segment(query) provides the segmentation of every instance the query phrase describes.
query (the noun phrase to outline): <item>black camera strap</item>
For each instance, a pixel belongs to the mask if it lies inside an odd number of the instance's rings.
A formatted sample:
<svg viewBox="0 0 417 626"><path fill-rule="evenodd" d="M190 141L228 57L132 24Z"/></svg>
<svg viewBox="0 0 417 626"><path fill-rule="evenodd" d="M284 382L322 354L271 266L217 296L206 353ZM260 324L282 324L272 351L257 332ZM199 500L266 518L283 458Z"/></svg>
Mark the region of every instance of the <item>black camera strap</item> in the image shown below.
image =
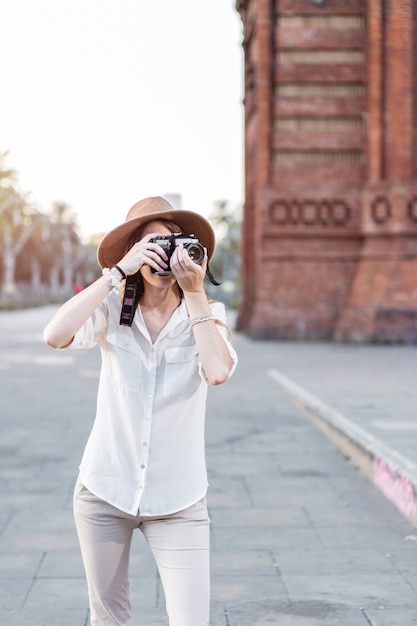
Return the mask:
<svg viewBox="0 0 417 626"><path fill-rule="evenodd" d="M138 285L139 271L138 273L128 276L127 275L125 286L120 321L120 325L131 326L132 324L139 300L139 294Z"/></svg>
<svg viewBox="0 0 417 626"><path fill-rule="evenodd" d="M211 283L216 286L220 286L222 283L216 281L213 276L209 268L209 264L207 263L206 275Z"/></svg>
<svg viewBox="0 0 417 626"><path fill-rule="evenodd" d="M139 285L138 281L140 273L138 272L135 274L126 277L125 287L120 318L119 324L131 327L138 304L139 300L139 291L138 287ZM207 264L206 274L208 278L213 285L218 286L221 284L215 280Z"/></svg>

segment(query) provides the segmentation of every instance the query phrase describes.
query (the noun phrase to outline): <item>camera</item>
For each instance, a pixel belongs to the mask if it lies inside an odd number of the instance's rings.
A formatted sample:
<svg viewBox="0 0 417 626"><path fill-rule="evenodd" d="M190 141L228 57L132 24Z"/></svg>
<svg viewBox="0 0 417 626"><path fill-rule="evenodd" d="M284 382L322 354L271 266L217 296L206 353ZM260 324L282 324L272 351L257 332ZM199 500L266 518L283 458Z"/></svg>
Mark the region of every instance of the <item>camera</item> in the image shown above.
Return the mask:
<svg viewBox="0 0 417 626"><path fill-rule="evenodd" d="M150 239L151 243L156 243L163 248L168 258L168 263L176 247L182 243L191 258L197 265L201 265L205 257L205 253L204 248L193 234L188 235L180 234L172 234L174 235L163 236ZM140 291L138 287L138 280L140 276L140 270L135 274L127 276L125 287L120 319L120 325L131 326L134 318L135 312L139 303ZM206 274L211 283L216 286L222 284L215 280L207 264ZM160 273L153 268L150 270L156 274L162 276L171 274L170 268Z"/></svg>
<svg viewBox="0 0 417 626"><path fill-rule="evenodd" d="M183 244L193 262L201 266L205 256L205 252L203 247L198 240L193 234L188 235L180 234L172 234L174 235L163 236L152 238L150 241L157 244L163 248L168 258L168 264L175 249L178 245ZM158 275L167 275L171 273L170 268L162 272L151 268L152 272Z"/></svg>

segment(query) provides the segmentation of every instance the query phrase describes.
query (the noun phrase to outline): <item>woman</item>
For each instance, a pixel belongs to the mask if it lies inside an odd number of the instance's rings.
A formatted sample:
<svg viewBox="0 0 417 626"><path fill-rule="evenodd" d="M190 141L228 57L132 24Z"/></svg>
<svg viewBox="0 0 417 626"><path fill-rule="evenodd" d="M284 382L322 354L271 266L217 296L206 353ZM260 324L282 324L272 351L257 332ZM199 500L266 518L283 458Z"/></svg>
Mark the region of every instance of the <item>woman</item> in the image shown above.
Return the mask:
<svg viewBox="0 0 417 626"><path fill-rule="evenodd" d="M155 558L164 588L170 626L209 626L209 521L206 503L207 480L204 444L204 426L207 386L225 383L238 361L229 340L223 303L208 301L203 285L208 261L214 250L214 232L208 221L195 212L176 210L161 196L138 201L129 212L125 222L105 236L98 249L98 259L104 275L64 304L44 330L45 343L55 348L88 348L99 345L103 354L95 421L83 455L74 495L74 513L87 579L92 625L130 625L128 562L133 529L139 528L147 539ZM164 247L152 240L179 232L194 235L205 249L202 264L195 263L181 243L177 245L169 259ZM138 273L138 304L131 326L121 323L121 281Z"/></svg>

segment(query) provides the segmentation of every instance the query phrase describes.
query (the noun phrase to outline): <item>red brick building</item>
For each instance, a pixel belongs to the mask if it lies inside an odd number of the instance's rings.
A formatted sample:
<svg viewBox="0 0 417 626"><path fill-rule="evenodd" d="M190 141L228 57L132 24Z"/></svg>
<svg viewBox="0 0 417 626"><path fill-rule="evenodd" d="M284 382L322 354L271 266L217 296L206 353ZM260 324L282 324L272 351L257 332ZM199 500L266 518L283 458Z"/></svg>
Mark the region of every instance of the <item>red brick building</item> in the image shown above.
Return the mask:
<svg viewBox="0 0 417 626"><path fill-rule="evenodd" d="M254 337L343 339L353 341L417 341L417 1L411 0L238 0L237 7L244 25L245 81L245 199L243 233L242 300L238 322L239 328Z"/></svg>

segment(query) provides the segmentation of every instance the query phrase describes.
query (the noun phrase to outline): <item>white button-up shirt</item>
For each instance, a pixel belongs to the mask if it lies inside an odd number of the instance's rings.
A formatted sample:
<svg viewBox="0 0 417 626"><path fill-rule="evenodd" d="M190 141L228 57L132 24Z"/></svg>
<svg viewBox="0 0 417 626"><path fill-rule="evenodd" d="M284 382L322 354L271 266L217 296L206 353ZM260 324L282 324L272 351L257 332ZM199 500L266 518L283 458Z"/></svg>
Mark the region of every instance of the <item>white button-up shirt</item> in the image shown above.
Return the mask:
<svg viewBox="0 0 417 626"><path fill-rule="evenodd" d="M119 325L121 306L117 292L113 290L76 334L70 349L89 348L99 344L103 356L98 393L96 417L80 464L80 477L83 484L96 495L126 513L150 516L174 513L193 504L205 495L208 486L205 458L204 438L207 385L184 300L174 312L153 344L139 306L131 327ZM221 302L212 302L209 307L217 319L226 322L225 308ZM226 329L218 325L234 362L231 374L237 363L236 354L229 341Z"/></svg>

